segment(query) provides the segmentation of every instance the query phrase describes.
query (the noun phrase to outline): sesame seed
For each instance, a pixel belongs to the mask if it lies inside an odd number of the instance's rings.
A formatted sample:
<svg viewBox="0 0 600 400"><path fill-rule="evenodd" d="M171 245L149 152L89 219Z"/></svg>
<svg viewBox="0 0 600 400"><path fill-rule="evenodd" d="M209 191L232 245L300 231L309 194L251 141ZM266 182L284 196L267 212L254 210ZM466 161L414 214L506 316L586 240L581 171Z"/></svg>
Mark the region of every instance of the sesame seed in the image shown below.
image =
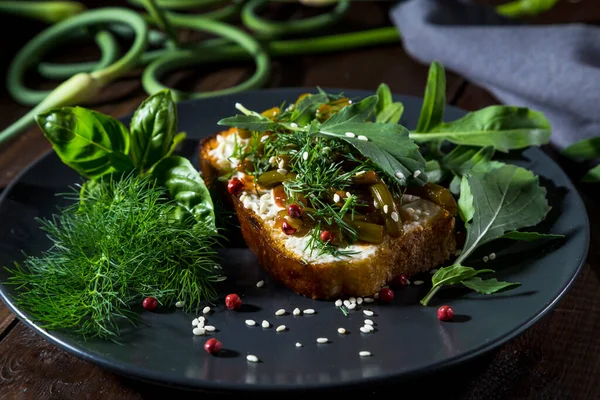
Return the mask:
<svg viewBox="0 0 600 400"><path fill-rule="evenodd" d="M349 198L352 196L350 192L346 192L346 197Z"/></svg>
<svg viewBox="0 0 600 400"><path fill-rule="evenodd" d="M350 310L351 310L355 309L356 305L356 303L351 303L346 307Z"/></svg>
<svg viewBox="0 0 600 400"><path fill-rule="evenodd" d="M366 328L366 326L362 326L364 327L360 327L360 330L361 332L367 334L365 333L369 333L371 332L370 329Z"/></svg>
<svg viewBox="0 0 600 400"><path fill-rule="evenodd" d="M356 298L354 297L350 297L348 300L352 303L356 302Z"/></svg>
<svg viewBox="0 0 600 400"><path fill-rule="evenodd" d="M483 258L483 262L488 262L489 258L488 256L484 256Z"/></svg>
<svg viewBox="0 0 600 400"><path fill-rule="evenodd" d="M265 328L269 328L270 326L269 322L265 320L263 320L261 324L262 327Z"/></svg>
<svg viewBox="0 0 600 400"><path fill-rule="evenodd" d="M357 177L362 175L366 173L366 171L362 170L364 171L360 171L355 174L356 177L357 175Z"/></svg>
<svg viewBox="0 0 600 400"><path fill-rule="evenodd" d="M345 136L352 138L354 138L356 135L352 132L347 132L346 131Z"/></svg>
<svg viewBox="0 0 600 400"><path fill-rule="evenodd" d="M396 177L402 180L405 179L405 175L400 171L399 171L397 172L396 173Z"/></svg>
<svg viewBox="0 0 600 400"><path fill-rule="evenodd" d="M297 316L301 314L301 310L299 308L295 308L293 311L293 315Z"/></svg>
<svg viewBox="0 0 600 400"><path fill-rule="evenodd" d="M277 171L280 174L285 175L289 172L287 170L282 168L278 168Z"/></svg>
<svg viewBox="0 0 600 400"><path fill-rule="evenodd" d="M428 272L433 275L434 274L439 270L436 268L433 269Z"/></svg>
<svg viewBox="0 0 600 400"><path fill-rule="evenodd" d="M369 317L374 315L374 312L370 310L363 310L363 312L366 316L370 316Z"/></svg>
<svg viewBox="0 0 600 400"><path fill-rule="evenodd" d="M369 297L366 297L362 300L366 303L373 303L375 300L374 299Z"/></svg>
<svg viewBox="0 0 600 400"><path fill-rule="evenodd" d="M384 213L387 214L389 210L389 208L387 204L385 204L383 208Z"/></svg>
<svg viewBox="0 0 600 400"><path fill-rule="evenodd" d="M284 169L285 167L285 160L280 160L278 164L279 169Z"/></svg>
<svg viewBox="0 0 600 400"><path fill-rule="evenodd" d="M337 330L339 334L345 334L346 332L346 330L344 328L340 327L341 328L337 328L339 329Z"/></svg>
<svg viewBox="0 0 600 400"><path fill-rule="evenodd" d="M337 299L339 300L336 300L335 305L337 307L341 307L343 303L341 299Z"/></svg>
<svg viewBox="0 0 600 400"><path fill-rule="evenodd" d="M416 209L415 212L415 214L420 215L422 214L422 211L420 209Z"/></svg>
<svg viewBox="0 0 600 400"><path fill-rule="evenodd" d="M321 343L321 344L329 342L328 341L328 339L326 338L318 338L317 341L317 343Z"/></svg>
<svg viewBox="0 0 600 400"><path fill-rule="evenodd" d="M349 300L344 300L343 303L343 305L347 307L351 304Z"/></svg>
<svg viewBox="0 0 600 400"><path fill-rule="evenodd" d="M276 162L276 158L275 156L271 156L268 161L270 165L271 164L274 164L275 160Z"/></svg>
<svg viewBox="0 0 600 400"><path fill-rule="evenodd" d="M391 213L391 217L394 222L398 222L399 218L399 216L397 212L395 211Z"/></svg>
<svg viewBox="0 0 600 400"><path fill-rule="evenodd" d="M204 323L206 319L205 318L204 316L200 316L199 318L198 316L198 322L200 323Z"/></svg>
<svg viewBox="0 0 600 400"><path fill-rule="evenodd" d="M259 288L263 287L264 285L264 280L260 280L260 281L256 283L256 287Z"/></svg>
<svg viewBox="0 0 600 400"><path fill-rule="evenodd" d="M262 137L261 135L260 142L264 143L265 142L269 139L269 135L263 135Z"/></svg>
<svg viewBox="0 0 600 400"><path fill-rule="evenodd" d="M374 322L370 319L365 319L364 321L365 325L374 325Z"/></svg>
<svg viewBox="0 0 600 400"><path fill-rule="evenodd" d="M205 328L197 327L193 329L193 334L197 336L199 336L204 335L206 331Z"/></svg>
<svg viewBox="0 0 600 400"><path fill-rule="evenodd" d="M421 280L415 280L414 282L413 280L413 285L418 286L423 284L425 282Z"/></svg>
<svg viewBox="0 0 600 400"><path fill-rule="evenodd" d="M297 347L302 347L302 344L299 342L298 342L294 345Z"/></svg>
<svg viewBox="0 0 600 400"><path fill-rule="evenodd" d="M414 170L413 177L416 178L421 174L421 171L420 170L416 170L415 172Z"/></svg>
<svg viewBox="0 0 600 400"><path fill-rule="evenodd" d="M412 214L416 211L411 207L409 207L406 209L407 213Z"/></svg>
<svg viewBox="0 0 600 400"><path fill-rule="evenodd" d="M202 314L208 314L210 311L211 310L210 307L206 306L207 307L204 307L202 312L204 313Z"/></svg>
<svg viewBox="0 0 600 400"><path fill-rule="evenodd" d="M374 208L378 209L379 207L378 203L375 199L373 202Z"/></svg>
<svg viewBox="0 0 600 400"><path fill-rule="evenodd" d="M324 147L322 150L323 153L325 153L331 150L330 147Z"/></svg>
<svg viewBox="0 0 600 400"><path fill-rule="evenodd" d="M285 314L287 312L283 309L280 309L276 311L275 314L276 316L280 316Z"/></svg>
<svg viewBox="0 0 600 400"><path fill-rule="evenodd" d="M352 100L348 100L348 105L354 104L353 103L353 101Z"/></svg>
<svg viewBox="0 0 600 400"><path fill-rule="evenodd" d="M308 152L305 151L303 154L303 160L306 160L304 161L308 160L309 155Z"/></svg>
<svg viewBox="0 0 600 400"><path fill-rule="evenodd" d="M251 362L256 363L260 360L254 355L247 355L246 359Z"/></svg>
<svg viewBox="0 0 600 400"><path fill-rule="evenodd" d="M197 326L198 324L198 319L196 318L195 317L192 321L192 326Z"/></svg>
<svg viewBox="0 0 600 400"><path fill-rule="evenodd" d="M360 351L359 354L360 357L367 357L371 356L371 353L368 351Z"/></svg>
<svg viewBox="0 0 600 400"><path fill-rule="evenodd" d="M414 221L418 221L419 219L419 215L415 214L412 215L412 220Z"/></svg>
<svg viewBox="0 0 600 400"><path fill-rule="evenodd" d="M216 330L216 328L215 327L211 325L208 325L203 328L208 332L212 332Z"/></svg>
<svg viewBox="0 0 600 400"><path fill-rule="evenodd" d="M291 125L290 126L293 128L297 128L299 126L295 123L293 122L289 124Z"/></svg>
<svg viewBox="0 0 600 400"><path fill-rule="evenodd" d="M178 308L182 308L184 306L184 302L182 301L177 301L175 305Z"/></svg>
<svg viewBox="0 0 600 400"><path fill-rule="evenodd" d="M374 331L374 326L370 325L364 325L363 327L370 332Z"/></svg>
<svg viewBox="0 0 600 400"><path fill-rule="evenodd" d="M282 332L286 330L286 326L285 325L281 325L277 327L276 330L278 332Z"/></svg>
<svg viewBox="0 0 600 400"><path fill-rule="evenodd" d="M358 139L363 141L367 141L369 140L366 136L360 135L359 134Z"/></svg>
<svg viewBox="0 0 600 400"><path fill-rule="evenodd" d="M356 301L358 305L362 304L363 303L363 299L362 297L358 297Z"/></svg>
<svg viewBox="0 0 600 400"><path fill-rule="evenodd" d="M422 213L424 216L428 216L431 214L429 212L425 211Z"/></svg>
<svg viewBox="0 0 600 400"><path fill-rule="evenodd" d="M496 254L495 253L491 253L489 256L489 257L490 260L494 260L496 258Z"/></svg>
<svg viewBox="0 0 600 400"><path fill-rule="evenodd" d="M315 310L313 309L305 309L304 312L304 314L314 314L315 312Z"/></svg>
<svg viewBox="0 0 600 400"><path fill-rule="evenodd" d="M341 200L339 195L336 193L335 195L334 193L333 199L335 203L337 203Z"/></svg>
<svg viewBox="0 0 600 400"><path fill-rule="evenodd" d="M256 324L256 322L254 320L250 319L246 320L245 319L245 324L249 326L255 326Z"/></svg>

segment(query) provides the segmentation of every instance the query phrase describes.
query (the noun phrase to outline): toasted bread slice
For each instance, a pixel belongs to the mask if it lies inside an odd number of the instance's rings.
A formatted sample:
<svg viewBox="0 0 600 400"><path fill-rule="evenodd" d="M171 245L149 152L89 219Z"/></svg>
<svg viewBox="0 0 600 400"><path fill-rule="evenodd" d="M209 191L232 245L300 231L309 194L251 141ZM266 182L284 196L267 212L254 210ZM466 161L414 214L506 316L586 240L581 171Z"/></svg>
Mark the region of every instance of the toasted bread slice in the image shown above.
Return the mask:
<svg viewBox="0 0 600 400"><path fill-rule="evenodd" d="M329 299L350 296L372 296L395 276L402 274L409 276L432 269L447 260L455 251L456 244L454 232L455 219L447 210L429 201L413 196L404 195L402 207L414 218L404 223L404 234L399 237L386 236L382 244L355 244L348 248L358 252L350 257L316 256L303 251L308 237L284 234L274 223L278 211L282 209L275 204L272 190L261 191L249 190L238 196L230 195L226 189L227 183L216 179L232 170L231 156L236 139L236 129L232 128L206 138L200 144L200 170L208 186L218 185L235 211L240 223L243 238L262 266L271 276L299 294L315 299ZM242 180L245 174L238 173Z"/></svg>

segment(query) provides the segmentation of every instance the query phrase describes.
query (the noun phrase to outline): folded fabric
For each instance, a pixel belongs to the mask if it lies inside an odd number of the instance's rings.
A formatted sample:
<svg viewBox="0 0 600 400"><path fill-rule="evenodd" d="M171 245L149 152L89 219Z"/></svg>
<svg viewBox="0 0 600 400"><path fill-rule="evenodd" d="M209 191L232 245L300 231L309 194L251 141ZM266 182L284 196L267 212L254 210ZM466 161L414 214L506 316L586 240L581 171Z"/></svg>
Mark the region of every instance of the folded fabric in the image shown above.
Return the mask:
<svg viewBox="0 0 600 400"><path fill-rule="evenodd" d="M410 0L399 3L391 9L391 19L400 31L405 50L414 58L425 64L437 59L448 69L487 89L505 104L528 107L544 113L552 125L552 143L560 149L580 139L600 135L600 27L581 24L529 25L512 21L498 15L492 7L465 3L454 0Z"/></svg>

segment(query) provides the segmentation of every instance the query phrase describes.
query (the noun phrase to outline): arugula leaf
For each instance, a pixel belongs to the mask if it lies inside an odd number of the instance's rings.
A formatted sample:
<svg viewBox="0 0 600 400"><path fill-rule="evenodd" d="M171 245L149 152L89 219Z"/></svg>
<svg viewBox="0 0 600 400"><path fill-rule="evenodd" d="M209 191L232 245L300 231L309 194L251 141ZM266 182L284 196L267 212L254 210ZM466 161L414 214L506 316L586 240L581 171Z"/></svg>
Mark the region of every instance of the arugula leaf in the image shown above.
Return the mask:
<svg viewBox="0 0 600 400"><path fill-rule="evenodd" d="M443 122L444 111L446 100L446 86L445 71L442 65L438 62L434 61L430 65L423 103L420 114L416 130L414 131L421 133L429 132L435 127L439 125Z"/></svg>
<svg viewBox="0 0 600 400"><path fill-rule="evenodd" d="M214 209L214 205L209 191L200 175L188 159L178 156L170 156L159 161L152 169L151 174L160 185L167 188L172 199L174 199L178 205L176 218L183 219L190 215L199 223L210 228L211 230L216 231L216 226Z"/></svg>
<svg viewBox="0 0 600 400"><path fill-rule="evenodd" d="M290 118L290 121L294 122L301 126L307 125L314 117L317 110L320 105L328 102L328 95L324 92L320 92L320 93L307 96L298 102Z"/></svg>
<svg viewBox="0 0 600 400"><path fill-rule="evenodd" d="M62 107L51 109L34 117L44 135L50 142L54 150L63 162L83 176L92 179L114 172L129 171L135 167L128 156L130 141L129 133L124 125L119 121L107 115L81 107Z"/></svg>
<svg viewBox="0 0 600 400"><path fill-rule="evenodd" d="M423 185L428 181L425 172L426 163L420 152L418 146L408 138L408 130L399 124L388 124L365 122L374 109L378 101L377 96L370 96L359 102L344 108L332 116L319 127L319 134L334 137L345 141L353 146L364 156L368 158L374 163L392 179L403 185L407 185L407 178L419 185Z"/></svg>
<svg viewBox="0 0 600 400"><path fill-rule="evenodd" d="M425 174L427 175L428 182L434 183L438 183L442 181L444 176L444 172L438 161L434 160L428 160L426 164L425 170Z"/></svg>
<svg viewBox="0 0 600 400"><path fill-rule="evenodd" d="M517 287L521 284L517 282L509 282L499 281L494 278L484 280L479 277L473 277L460 282L465 286L479 293L484 294L492 294L498 292L502 290Z"/></svg>
<svg viewBox="0 0 600 400"><path fill-rule="evenodd" d="M535 232L526 232L512 231L506 233L499 238L502 239L508 239L526 241L531 241L547 239L554 239L563 238L566 236L562 235L550 234L546 234Z"/></svg>
<svg viewBox="0 0 600 400"><path fill-rule="evenodd" d="M445 168L449 170L454 174L460 177L474 168L478 164L490 162L495 154L495 150L493 146L486 146L482 148L469 146L456 146L440 160L441 165Z"/></svg>
<svg viewBox="0 0 600 400"><path fill-rule="evenodd" d="M564 149L561 153L565 156L573 160L577 161L581 161L592 160L600 157L600 136L581 140L577 142L572 144Z"/></svg>
<svg viewBox="0 0 600 400"><path fill-rule="evenodd" d="M404 105L400 102L394 102L392 96L389 86L385 83L381 83L378 88L376 94L379 100L375 109L375 122L382 123L399 123L404 110Z"/></svg>
<svg viewBox="0 0 600 400"><path fill-rule="evenodd" d="M466 185L461 184L461 197L459 201L459 212L466 218L467 237L461 256L457 259L457 263L461 262L478 247L502 236L507 232L535 225L542 221L546 216L550 209L545 196L547 191L539 185L539 178L530 171L513 165L504 166L484 173L478 172L467 175L463 178L463 183L468 182L469 191L467 196Z"/></svg>
<svg viewBox="0 0 600 400"><path fill-rule="evenodd" d="M493 146L496 150L504 152L515 149L520 149L532 146L538 146L548 143L551 133L551 128L549 123L542 113L521 107L495 105L470 113L455 121L444 123L434 127L427 133L411 133L411 138L418 142L424 142L442 139L460 145L483 146Z"/></svg>
<svg viewBox="0 0 600 400"><path fill-rule="evenodd" d="M135 167L141 171L152 166L167 154L171 148L177 125L177 109L170 90L166 89L158 92L145 99L135 111L130 124L131 138L131 154Z"/></svg>
<svg viewBox="0 0 600 400"><path fill-rule="evenodd" d="M466 176L463 176L460 182L460 196L458 200L458 204L459 214L462 220L467 223L473 219L475 213L474 202L473 196Z"/></svg>
<svg viewBox="0 0 600 400"><path fill-rule="evenodd" d="M280 127L280 124L274 122L268 118L263 116L257 115L237 115L233 117L224 118L217 122L218 125L222 125L239 128L246 129L253 131L261 132L275 130Z"/></svg>
<svg viewBox="0 0 600 400"><path fill-rule="evenodd" d="M511 2L499 5L495 9L498 14L511 18L516 18L526 16L534 16L540 14L553 8L554 6L560 0L516 0Z"/></svg>
<svg viewBox="0 0 600 400"><path fill-rule="evenodd" d="M473 268L463 266L457 263L450 266L441 268L432 276L432 287L427 295L420 301L422 305L427 305L431 299L439 289L443 286L457 284L483 273L492 273L495 271L488 269L477 270Z"/></svg>

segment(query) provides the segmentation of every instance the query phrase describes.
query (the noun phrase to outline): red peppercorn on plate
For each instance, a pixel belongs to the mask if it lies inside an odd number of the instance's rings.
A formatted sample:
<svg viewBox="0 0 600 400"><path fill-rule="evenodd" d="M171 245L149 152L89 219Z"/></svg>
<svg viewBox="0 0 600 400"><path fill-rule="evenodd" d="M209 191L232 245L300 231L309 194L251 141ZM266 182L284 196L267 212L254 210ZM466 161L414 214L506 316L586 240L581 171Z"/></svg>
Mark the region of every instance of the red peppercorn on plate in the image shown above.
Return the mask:
<svg viewBox="0 0 600 400"><path fill-rule="evenodd" d="M576 277L586 257L589 240L589 225L583 202L564 172L536 146L496 152L493 160L503 164L484 180L467 174L446 188L460 193L454 224L458 227L481 220L486 212L477 197L486 191L486 181L501 182L505 174L518 183L528 196L521 205L526 208L532 203L546 217L527 231L516 229L491 242L482 232L475 239L474 226L455 234L456 247L469 255L452 254L447 260L416 273L388 277L371 293L347 294L325 300L299 294L273 276L257 261L262 257L247 246L231 209L215 200L215 206L228 211L216 218L225 225L226 242L218 251L220 266L227 279L218 283L216 301L202 303L198 310L190 313L184 301L163 304L159 293L147 293L132 310L140 316L140 323L120 325L118 344L99 338L84 339L71 330L43 329L18 301L18 288L8 284L9 270L0 269L0 292L6 305L25 323L48 341L82 359L128 377L185 388L224 391L280 391L359 387L387 381L397 381L461 363L491 350L519 335L555 306ZM51 244L35 218L48 218L69 201L57 195L82 180L75 170L64 164L55 152L50 152L17 177L0 196L0 266L12 267L27 255L41 255ZM200 141L225 129L216 123L239 113L238 103L251 117L282 103L293 104L305 93L319 93L307 87L253 91L207 100L183 102L177 105L177 130L188 133L177 152L199 170ZM370 164L361 175L376 171L393 190L391 178L411 175L417 187L437 179L434 173L449 162L450 157L427 163L423 171L417 155L379 151L397 168L393 175L380 163ZM423 99L394 95L388 101L404 105L400 122L416 140L426 140L418 130L436 134L423 118ZM360 131L338 117L339 129L320 121L315 130L345 137L353 150L368 154L377 134ZM305 203L283 204L280 232L294 236L303 227L295 224L308 211ZM336 253L340 232L339 225L331 224L314 234L321 247ZM223 179L223 192L239 200L247 180ZM375 92L327 88L326 93L341 93L357 105ZM466 112L447 106L443 117L447 124L460 120ZM332 193L332 202L353 197L350 190ZM397 232L386 218L377 229L386 232ZM508 185L504 193L507 200L521 201ZM297 163L308 161L313 154L298 153ZM465 194L469 190L474 199L470 203ZM286 128L296 129L286 120ZM528 122L540 121L535 115Z"/></svg>

